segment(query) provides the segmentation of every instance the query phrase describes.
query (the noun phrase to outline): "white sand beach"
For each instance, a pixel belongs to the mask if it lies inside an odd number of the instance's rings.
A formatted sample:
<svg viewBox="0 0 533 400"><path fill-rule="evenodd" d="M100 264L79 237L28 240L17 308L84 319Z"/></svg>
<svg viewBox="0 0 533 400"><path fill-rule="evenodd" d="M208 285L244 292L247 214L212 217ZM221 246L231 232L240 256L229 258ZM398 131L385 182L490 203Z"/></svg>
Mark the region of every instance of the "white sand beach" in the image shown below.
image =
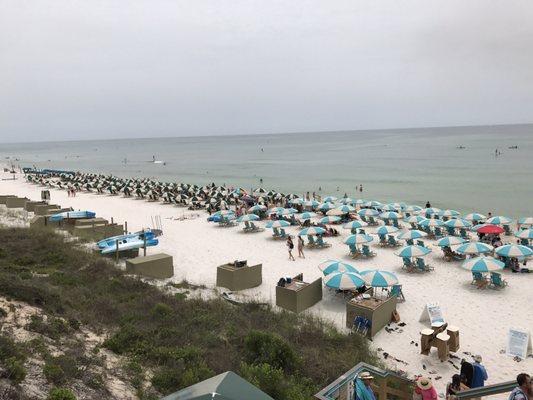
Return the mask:
<svg viewBox="0 0 533 400"><path fill-rule="evenodd" d="M419 331L428 327L418 320L427 302L437 302L441 305L446 321L460 329L460 349L456 356L472 361L471 357L464 353L481 354L489 375L488 384L511 380L519 373L533 371L533 357L519 362L504 354L509 327L519 327L533 331L533 274L513 274L506 270L501 273L509 285L505 288L480 290L471 285L471 273L461 268L459 262L444 262L441 250L428 241L433 252L425 258L434 268L432 272L410 274L401 269L402 260L394 254L394 250L378 247L376 239L370 246L378 255L372 259L352 260L343 241L350 233L340 228L341 236L325 239L333 246L325 249L306 250L304 259L289 262L285 242L273 240L269 229L259 233L242 234L242 226L223 228L206 221L206 211L191 211L171 205L124 197L81 192L74 197L68 197L66 190L49 189L51 193L51 202L66 207L94 211L99 216L121 223L127 221L129 230L134 231L151 225L151 217L160 216L164 232L157 247L148 248L149 253L164 252L174 256L175 275L171 280L178 282L185 279L192 283L215 287L216 266L239 259L263 264L263 284L258 288L247 290L246 294L274 303L276 282L282 277L302 273L307 282L323 276L317 265L328 259L344 260L360 270L376 268L393 272L399 277L406 300L397 307L403 323L402 333L381 331L373 340L373 347L390 354L387 363L392 368L407 371L409 375L422 374L441 378L435 382L439 393L443 392L446 384L457 371L451 363L438 361L435 348L429 356L419 355L420 349L414 345L420 341ZM345 304L344 299L324 289L323 300L307 311L332 321L338 328L345 329ZM42 187L28 183L20 173L15 180L0 180L0 194L11 194L39 200ZM287 232L296 235L298 227L290 227ZM457 367L461 359L450 359ZM503 242L516 241L512 238L505 237ZM2 173L1 178L10 178L10 174ZM366 233L374 233L376 228L369 228ZM405 364L391 359L403 360Z"/></svg>

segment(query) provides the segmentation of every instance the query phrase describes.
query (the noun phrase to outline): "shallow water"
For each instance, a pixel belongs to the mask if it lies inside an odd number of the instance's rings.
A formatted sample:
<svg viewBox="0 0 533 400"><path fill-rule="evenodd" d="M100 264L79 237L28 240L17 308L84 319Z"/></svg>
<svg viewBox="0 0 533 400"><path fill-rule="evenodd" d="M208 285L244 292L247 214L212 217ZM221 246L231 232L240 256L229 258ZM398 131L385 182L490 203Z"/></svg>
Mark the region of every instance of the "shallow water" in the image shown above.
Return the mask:
<svg viewBox="0 0 533 400"><path fill-rule="evenodd" d="M13 161L16 165L66 169L113 174L124 177L155 177L161 180L203 184L213 182L248 188L259 186L261 177L265 188L302 194L306 191L343 196L346 192L350 197L387 201L401 201L422 205L429 200L434 207L451 208L463 212L475 211L519 217L533 214L533 125L517 126L448 128L413 130L401 130L235 136L195 137L93 141L52 142L0 145L0 155L6 162ZM156 164L149 162L153 156L167 164ZM355 185L363 184L363 193L355 192ZM516 151L508 148L515 145L520 146ZM497 147L502 154L495 157Z"/></svg>

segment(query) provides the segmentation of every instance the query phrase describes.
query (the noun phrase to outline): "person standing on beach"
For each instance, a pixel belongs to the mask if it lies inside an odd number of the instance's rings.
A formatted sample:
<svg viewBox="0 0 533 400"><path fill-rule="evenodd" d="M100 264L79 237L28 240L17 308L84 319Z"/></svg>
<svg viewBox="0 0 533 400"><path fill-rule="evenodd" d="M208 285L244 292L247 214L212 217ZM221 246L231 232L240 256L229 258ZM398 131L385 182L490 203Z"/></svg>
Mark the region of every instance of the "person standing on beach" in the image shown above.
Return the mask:
<svg viewBox="0 0 533 400"><path fill-rule="evenodd" d="M292 251L294 247L294 245L290 236L288 236L286 244L288 249L289 256L289 260L295 261L295 259L292 254Z"/></svg>
<svg viewBox="0 0 533 400"><path fill-rule="evenodd" d="M521 373L516 378L518 386L514 388L509 397L509 400L528 400L531 395L531 379L529 375L525 373Z"/></svg>
<svg viewBox="0 0 533 400"><path fill-rule="evenodd" d="M359 186L359 191L362 192L363 192L363 186L361 183Z"/></svg>
<svg viewBox="0 0 533 400"><path fill-rule="evenodd" d="M298 253L300 258L304 258L305 259L304 251L303 250L304 246L304 242L302 237L300 235L298 238Z"/></svg>
<svg viewBox="0 0 533 400"><path fill-rule="evenodd" d="M485 368L481 363L483 358L479 355L475 355L474 358L473 368L474 370L471 388L484 387L485 382L488 378L487 372Z"/></svg>

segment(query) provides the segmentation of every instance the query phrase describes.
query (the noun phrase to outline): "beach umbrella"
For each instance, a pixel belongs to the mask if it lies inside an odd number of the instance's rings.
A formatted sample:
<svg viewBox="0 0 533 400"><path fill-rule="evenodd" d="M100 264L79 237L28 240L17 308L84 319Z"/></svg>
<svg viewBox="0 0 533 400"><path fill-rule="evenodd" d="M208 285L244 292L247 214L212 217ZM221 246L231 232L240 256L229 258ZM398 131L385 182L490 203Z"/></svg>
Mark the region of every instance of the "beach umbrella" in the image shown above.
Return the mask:
<svg viewBox="0 0 533 400"><path fill-rule="evenodd" d="M373 270L367 270L360 273L363 278L367 286L376 287L389 287L398 284L398 279L395 274L387 271Z"/></svg>
<svg viewBox="0 0 533 400"><path fill-rule="evenodd" d="M331 203L337 200L337 197L331 196L326 196L325 198L324 196L323 202L326 203Z"/></svg>
<svg viewBox="0 0 533 400"><path fill-rule="evenodd" d="M438 208L430 207L431 208L426 208L422 209L420 213L426 215L437 215L442 211Z"/></svg>
<svg viewBox="0 0 533 400"><path fill-rule="evenodd" d="M319 221L319 223L324 224L329 224L338 222L342 219L338 216L328 216L321 218Z"/></svg>
<svg viewBox="0 0 533 400"><path fill-rule="evenodd" d="M357 199L354 201L354 205L358 205L360 206L366 203L366 200L362 199Z"/></svg>
<svg viewBox="0 0 533 400"><path fill-rule="evenodd" d="M342 212L344 214L345 214L356 211L354 210L356 209L352 206L348 205L344 204L346 205L341 205L337 207L336 206L336 210L338 210Z"/></svg>
<svg viewBox="0 0 533 400"><path fill-rule="evenodd" d="M309 200L304 202L303 205L307 207L317 208L320 204L319 202L313 199L314 200Z"/></svg>
<svg viewBox="0 0 533 400"><path fill-rule="evenodd" d="M475 230L479 233L490 234L499 234L504 232L504 229L499 226L490 224L485 224L485 225Z"/></svg>
<svg viewBox="0 0 533 400"><path fill-rule="evenodd" d="M498 225L507 225L511 223L512 221L513 220L509 218L504 216L496 216L489 218L486 222L487 224Z"/></svg>
<svg viewBox="0 0 533 400"><path fill-rule="evenodd" d="M375 216L379 215L379 212L377 210L369 209L362 209L357 212L359 216L366 216L364 217L371 216Z"/></svg>
<svg viewBox="0 0 533 400"><path fill-rule="evenodd" d="M360 287L365 286L365 282L363 278L360 274L353 272L346 272L342 273L334 273L324 276L323 280L326 286L336 289L343 290L355 289Z"/></svg>
<svg viewBox="0 0 533 400"><path fill-rule="evenodd" d="M334 273L342 273L347 272L358 273L357 269L351 265L337 260L329 260L319 264L318 268L322 271L324 275L328 275Z"/></svg>
<svg viewBox="0 0 533 400"><path fill-rule="evenodd" d="M263 188L259 187L261 188L258 188L254 190L254 194L264 194L268 192Z"/></svg>
<svg viewBox="0 0 533 400"><path fill-rule="evenodd" d="M290 224L288 221L282 220L279 220L275 221L271 221L267 222L266 227L269 228L282 228L290 226Z"/></svg>
<svg viewBox="0 0 533 400"><path fill-rule="evenodd" d="M346 214L346 213L337 208L335 208L328 210L326 213L326 215L333 216L340 216Z"/></svg>
<svg viewBox="0 0 533 400"><path fill-rule="evenodd" d="M417 213L421 211L422 209L423 208L417 205L408 205L405 209L406 212L413 213Z"/></svg>
<svg viewBox="0 0 533 400"><path fill-rule="evenodd" d="M398 231L399 230L398 228L393 226L389 226L385 225L386 226L380 226L376 231L377 234L381 236L381 235L385 235L394 233Z"/></svg>
<svg viewBox="0 0 533 400"><path fill-rule="evenodd" d="M269 214L278 214L284 210L284 208L282 207L274 207L270 209L266 212Z"/></svg>
<svg viewBox="0 0 533 400"><path fill-rule="evenodd" d="M395 202L391 203L388 203L383 209L385 212L385 207L391 207L395 210L399 211L403 210L407 208L407 205L404 203Z"/></svg>
<svg viewBox="0 0 533 400"><path fill-rule="evenodd" d="M344 197L346 198L342 198L339 202L343 204L348 204L350 205L355 204L356 200L352 198L348 197Z"/></svg>
<svg viewBox="0 0 533 400"><path fill-rule="evenodd" d="M442 217L456 217L460 215L459 211L448 209L444 210L440 210L442 211L438 214Z"/></svg>
<svg viewBox="0 0 533 400"><path fill-rule="evenodd" d="M305 228L301 230L298 234L298 236L308 236L321 235L325 233L326 231L325 229L318 227L308 227L310 228Z"/></svg>
<svg viewBox="0 0 533 400"><path fill-rule="evenodd" d="M396 220L402 217L401 216L399 213L398 213L394 211L387 211L389 212L384 212L379 215L380 218L383 219L391 219Z"/></svg>
<svg viewBox="0 0 533 400"><path fill-rule="evenodd" d="M365 203L364 204L365 207L378 208L380 208L384 205L381 202L373 200L369 201L368 201Z"/></svg>
<svg viewBox="0 0 533 400"><path fill-rule="evenodd" d="M462 268L466 269L473 272L478 272L482 273L495 271L503 269L505 265L504 263L491 257L475 257L477 258L468 259L462 264Z"/></svg>
<svg viewBox="0 0 533 400"><path fill-rule="evenodd" d="M398 209L394 207L394 206L390 204L387 204L383 206L381 210L384 211L395 211Z"/></svg>
<svg viewBox="0 0 533 400"><path fill-rule="evenodd" d="M256 221L260 219L259 216L258 216L254 214L245 214L237 219L238 222L252 221Z"/></svg>
<svg viewBox="0 0 533 400"><path fill-rule="evenodd" d="M523 217L518 220L518 223L521 225L533 225L533 217Z"/></svg>
<svg viewBox="0 0 533 400"><path fill-rule="evenodd" d="M257 204L253 206L248 209L248 213L252 213L261 212L265 211L267 208L266 206Z"/></svg>
<svg viewBox="0 0 533 400"><path fill-rule="evenodd" d="M354 220L344 224L343 227L345 229L357 229L362 228L368 225L366 222L357 220Z"/></svg>
<svg viewBox="0 0 533 400"><path fill-rule="evenodd" d="M230 210L221 210L216 212L212 215L221 216L228 216L234 214L234 211Z"/></svg>
<svg viewBox="0 0 533 400"><path fill-rule="evenodd" d="M506 257L528 257L533 255L533 250L526 246L514 244L510 244L508 245L504 245L499 247L495 249L495 253L501 256Z"/></svg>
<svg viewBox="0 0 533 400"><path fill-rule="evenodd" d="M419 215L413 215L404 219L405 222L418 224L423 221L427 219L427 218L424 217Z"/></svg>
<svg viewBox="0 0 533 400"><path fill-rule="evenodd" d="M422 257L432 252L431 251L430 249L422 246L416 245L410 245L402 248L396 253L397 256L402 257Z"/></svg>
<svg viewBox="0 0 533 400"><path fill-rule="evenodd" d="M459 218L453 218L443 223L445 226L453 228L467 228L472 226L472 225L468 220Z"/></svg>
<svg viewBox="0 0 533 400"><path fill-rule="evenodd" d="M515 237L523 239L533 239L533 229L524 229L522 230L514 233Z"/></svg>
<svg viewBox="0 0 533 400"><path fill-rule="evenodd" d="M294 204L300 205L303 204L305 201L305 199L301 198L296 198L289 201L291 202L289 203Z"/></svg>
<svg viewBox="0 0 533 400"><path fill-rule="evenodd" d="M427 236L427 233L422 231L416 230L409 230L409 231L401 233L398 235L398 239L403 240L408 240L419 239Z"/></svg>
<svg viewBox="0 0 533 400"><path fill-rule="evenodd" d="M463 254L477 254L490 252L494 249L493 248L492 246L481 242L468 242L470 243L465 243L456 248L456 252Z"/></svg>
<svg viewBox="0 0 533 400"><path fill-rule="evenodd" d="M368 243L372 241L373 240L372 236L365 234L355 234L347 237L344 241L345 244L350 245L355 245L359 244Z"/></svg>
<svg viewBox="0 0 533 400"><path fill-rule="evenodd" d="M335 208L335 206L334 204L329 202L327 202L320 204L318 207L318 209L324 212Z"/></svg>
<svg viewBox="0 0 533 400"><path fill-rule="evenodd" d="M465 239L459 237L453 236L449 236L441 238L436 242L437 246L444 247L449 247L462 244L465 243Z"/></svg>
<svg viewBox="0 0 533 400"><path fill-rule="evenodd" d="M278 211L278 215L290 215L294 214L298 212L296 209L292 208L286 208L279 212Z"/></svg>
<svg viewBox="0 0 533 400"><path fill-rule="evenodd" d="M435 219L431 218L433 219L427 219L423 221L420 222L419 225L425 227L439 227L444 225L444 221L443 221L439 219Z"/></svg>
<svg viewBox="0 0 533 400"><path fill-rule="evenodd" d="M316 216L317 214L313 212L304 212L302 213L297 215L296 218L302 220L308 220Z"/></svg>
<svg viewBox="0 0 533 400"><path fill-rule="evenodd" d="M486 216L482 214L476 213L472 213L465 215L464 218L469 221L473 221L477 222L486 220Z"/></svg>

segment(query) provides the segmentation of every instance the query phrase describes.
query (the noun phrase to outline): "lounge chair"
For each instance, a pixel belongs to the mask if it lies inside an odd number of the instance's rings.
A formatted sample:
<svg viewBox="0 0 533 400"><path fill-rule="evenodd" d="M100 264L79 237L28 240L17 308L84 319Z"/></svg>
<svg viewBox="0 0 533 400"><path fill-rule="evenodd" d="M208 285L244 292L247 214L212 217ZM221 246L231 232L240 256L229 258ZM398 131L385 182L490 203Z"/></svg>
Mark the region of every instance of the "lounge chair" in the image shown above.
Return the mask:
<svg viewBox="0 0 533 400"><path fill-rule="evenodd" d="M397 219L394 219L393 222L393 226L397 228L401 228L401 227Z"/></svg>
<svg viewBox="0 0 533 400"><path fill-rule="evenodd" d="M424 272L430 271L434 268L432 268L427 264L425 263L424 259L420 258L417 258L416 261L416 265L418 270Z"/></svg>
<svg viewBox="0 0 533 400"><path fill-rule="evenodd" d="M360 254L360 253L354 244L350 244L349 246L350 252L351 257L354 258L358 257Z"/></svg>
<svg viewBox="0 0 533 400"><path fill-rule="evenodd" d="M308 247L312 247L316 246L316 243L313 236L309 235L308 238Z"/></svg>
<svg viewBox="0 0 533 400"><path fill-rule="evenodd" d="M397 301L405 301L405 298L402 289L402 285L393 285L389 293L388 297L397 297Z"/></svg>
<svg viewBox="0 0 533 400"><path fill-rule="evenodd" d="M420 246L425 247L425 243L421 240L417 240L417 242L416 242L418 246Z"/></svg>
<svg viewBox="0 0 533 400"><path fill-rule="evenodd" d="M442 231L440 227L435 227L434 230L434 234L436 238L442 238L443 236Z"/></svg>
<svg viewBox="0 0 533 400"><path fill-rule="evenodd" d="M472 275L473 279L471 283L471 284L476 286L479 289L485 288L488 286L489 282L483 275L482 273L478 272L472 272Z"/></svg>
<svg viewBox="0 0 533 400"><path fill-rule="evenodd" d="M401 244L397 241L396 240L394 236L390 235L388 235L387 243L389 246L396 247L400 245Z"/></svg>
<svg viewBox="0 0 533 400"><path fill-rule="evenodd" d="M492 272L491 271L490 278L490 284L495 288L503 288L508 285L507 281L502 279L501 275L500 273Z"/></svg>
<svg viewBox="0 0 533 400"><path fill-rule="evenodd" d="M509 225L503 225L503 230L504 228L505 235L511 236L512 234L512 232Z"/></svg>
<svg viewBox="0 0 533 400"><path fill-rule="evenodd" d="M331 247L331 244L329 243L324 242L322 237L320 234L317 238L316 245L319 247L325 248L326 247Z"/></svg>
<svg viewBox="0 0 533 400"><path fill-rule="evenodd" d="M385 235L378 235L379 237L379 244L383 246L387 245L387 239Z"/></svg>
<svg viewBox="0 0 533 400"><path fill-rule="evenodd" d="M406 242L407 245L414 245L414 243L413 239L407 239Z"/></svg>
<svg viewBox="0 0 533 400"><path fill-rule="evenodd" d="M454 236L455 234L455 228L448 226L446 226L446 230L448 235L450 236Z"/></svg>
<svg viewBox="0 0 533 400"><path fill-rule="evenodd" d="M466 240L469 240L470 238L466 230L467 229L461 228L460 231L460 237Z"/></svg>
<svg viewBox="0 0 533 400"><path fill-rule="evenodd" d="M403 264L402 268L404 268L408 271L406 272L413 272L415 267L414 266L409 257L403 257Z"/></svg>
<svg viewBox="0 0 533 400"><path fill-rule="evenodd" d="M372 257L376 256L376 253L370 250L370 247L367 245L362 245L362 255L366 257Z"/></svg>
<svg viewBox="0 0 533 400"><path fill-rule="evenodd" d="M276 238L280 237L280 233L279 228L275 227L273 229L273 234L272 236Z"/></svg>

